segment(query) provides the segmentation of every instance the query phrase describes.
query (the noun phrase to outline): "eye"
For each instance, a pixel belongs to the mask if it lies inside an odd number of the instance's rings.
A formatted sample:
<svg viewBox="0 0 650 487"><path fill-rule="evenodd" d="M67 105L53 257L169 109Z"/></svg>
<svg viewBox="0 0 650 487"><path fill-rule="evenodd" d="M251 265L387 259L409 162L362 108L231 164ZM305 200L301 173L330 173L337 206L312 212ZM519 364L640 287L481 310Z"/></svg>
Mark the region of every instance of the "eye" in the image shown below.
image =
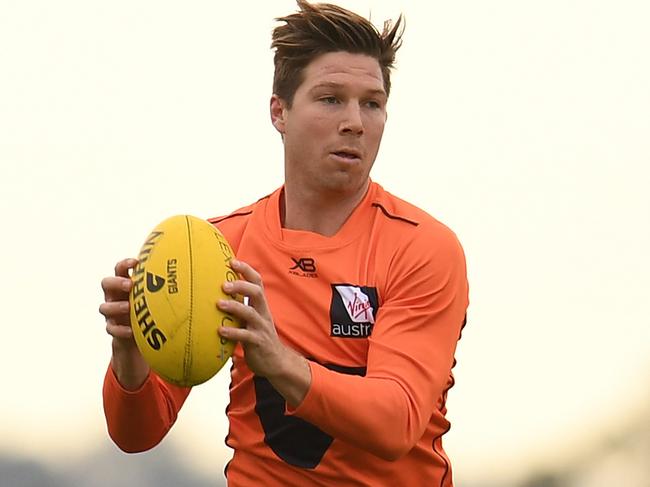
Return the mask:
<svg viewBox="0 0 650 487"><path fill-rule="evenodd" d="M377 101L374 100L370 100L366 102L366 106L373 109L380 109L382 105Z"/></svg>
<svg viewBox="0 0 650 487"><path fill-rule="evenodd" d="M326 104L334 104L338 103L338 99L334 96L327 96L320 98L320 101Z"/></svg>

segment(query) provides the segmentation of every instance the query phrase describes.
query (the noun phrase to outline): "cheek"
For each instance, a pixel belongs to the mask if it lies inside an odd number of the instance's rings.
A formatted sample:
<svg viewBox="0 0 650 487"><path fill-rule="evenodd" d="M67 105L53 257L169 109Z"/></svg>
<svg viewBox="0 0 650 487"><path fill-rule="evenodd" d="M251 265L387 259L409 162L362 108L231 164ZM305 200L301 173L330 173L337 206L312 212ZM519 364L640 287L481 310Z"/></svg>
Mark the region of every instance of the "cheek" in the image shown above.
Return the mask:
<svg viewBox="0 0 650 487"><path fill-rule="evenodd" d="M324 116L320 113L315 111L315 112L306 113L302 116L291 120L290 129L297 135L303 137L314 136L326 132L330 129L331 121L328 117Z"/></svg>
<svg viewBox="0 0 650 487"><path fill-rule="evenodd" d="M371 120L366 126L366 132L369 138L373 143L378 145L382 137L385 125L385 123L382 118L382 120Z"/></svg>
<svg viewBox="0 0 650 487"><path fill-rule="evenodd" d="M315 112L312 116L307 118L303 121L304 127L312 133L317 134L329 132L336 128L336 124L332 117L329 117L319 112Z"/></svg>
<svg viewBox="0 0 650 487"><path fill-rule="evenodd" d="M291 125L287 127L285 135L285 148L291 151L297 157L305 157L311 159L318 153L322 142L325 138L325 131L321 130L320 125L317 120L305 118L301 120L294 119Z"/></svg>

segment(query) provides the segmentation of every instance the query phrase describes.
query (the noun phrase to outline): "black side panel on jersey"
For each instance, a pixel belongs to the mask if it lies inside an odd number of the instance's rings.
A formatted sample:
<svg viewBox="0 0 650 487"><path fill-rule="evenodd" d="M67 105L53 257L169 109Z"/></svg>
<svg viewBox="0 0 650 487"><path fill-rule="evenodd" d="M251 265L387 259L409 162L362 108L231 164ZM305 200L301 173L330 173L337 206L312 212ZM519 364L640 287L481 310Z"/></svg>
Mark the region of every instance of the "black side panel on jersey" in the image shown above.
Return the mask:
<svg viewBox="0 0 650 487"><path fill-rule="evenodd" d="M313 469L319 464L334 439L314 425L298 417L285 415L286 402L266 378L254 376L254 382L256 397L256 403L255 410L260 419L265 435L265 442L280 459L293 466L302 468ZM340 373L365 376L366 368L358 368L346 367L325 363L325 367Z"/></svg>

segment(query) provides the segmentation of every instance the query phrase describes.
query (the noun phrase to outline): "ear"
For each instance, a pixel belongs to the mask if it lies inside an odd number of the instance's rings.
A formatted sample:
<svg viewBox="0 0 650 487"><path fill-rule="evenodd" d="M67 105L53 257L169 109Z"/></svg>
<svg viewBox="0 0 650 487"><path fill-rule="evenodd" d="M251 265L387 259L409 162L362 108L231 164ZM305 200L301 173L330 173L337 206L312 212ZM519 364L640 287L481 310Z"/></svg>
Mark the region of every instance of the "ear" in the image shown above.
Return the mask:
<svg viewBox="0 0 650 487"><path fill-rule="evenodd" d="M287 111L286 102L277 95L273 94L270 100L270 112L271 120L273 125L280 134L285 134L286 115Z"/></svg>

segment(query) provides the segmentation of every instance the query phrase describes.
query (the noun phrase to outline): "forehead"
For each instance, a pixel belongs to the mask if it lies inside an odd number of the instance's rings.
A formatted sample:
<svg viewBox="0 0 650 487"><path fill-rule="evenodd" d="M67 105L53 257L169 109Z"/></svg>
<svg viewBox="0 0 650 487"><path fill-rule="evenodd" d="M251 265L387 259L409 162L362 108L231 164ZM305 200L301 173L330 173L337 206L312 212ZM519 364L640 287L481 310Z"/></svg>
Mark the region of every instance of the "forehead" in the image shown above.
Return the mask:
<svg viewBox="0 0 650 487"><path fill-rule="evenodd" d="M308 64L303 73L303 82L301 88L308 89L325 82L332 82L344 85L352 85L373 90L383 90L383 77L379 63L375 58L362 54L356 54L345 52L333 52L320 55Z"/></svg>

